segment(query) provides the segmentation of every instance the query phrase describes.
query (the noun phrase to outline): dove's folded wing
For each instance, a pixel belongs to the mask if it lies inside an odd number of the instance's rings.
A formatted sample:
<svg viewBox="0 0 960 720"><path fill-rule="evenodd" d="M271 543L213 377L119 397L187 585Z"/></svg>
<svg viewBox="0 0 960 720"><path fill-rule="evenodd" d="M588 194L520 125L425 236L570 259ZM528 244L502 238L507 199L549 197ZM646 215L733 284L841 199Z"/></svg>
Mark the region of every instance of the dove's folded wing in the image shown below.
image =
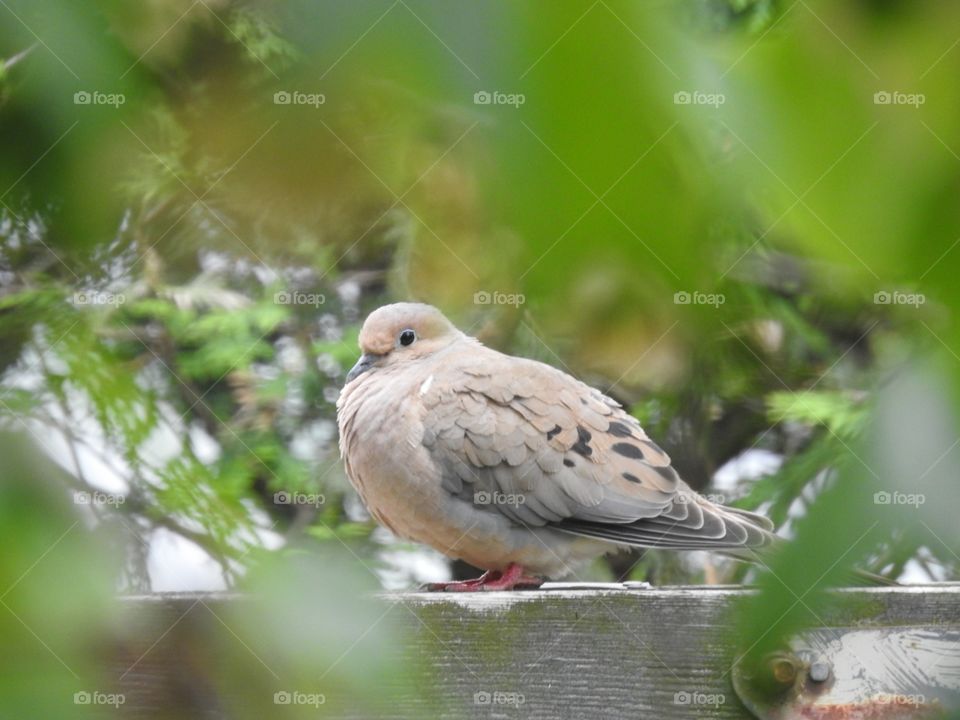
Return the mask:
<svg viewBox="0 0 960 720"><path fill-rule="evenodd" d="M763 545L770 541L770 521L743 511L717 506L701 498L680 480L665 452L647 437L637 421L610 398L552 367L533 361L505 356L478 346L478 356L471 361L454 363L437 372L420 393L425 412L423 442L439 469L445 490L486 510L500 512L521 526L545 527L630 545L684 549L720 549Z"/></svg>

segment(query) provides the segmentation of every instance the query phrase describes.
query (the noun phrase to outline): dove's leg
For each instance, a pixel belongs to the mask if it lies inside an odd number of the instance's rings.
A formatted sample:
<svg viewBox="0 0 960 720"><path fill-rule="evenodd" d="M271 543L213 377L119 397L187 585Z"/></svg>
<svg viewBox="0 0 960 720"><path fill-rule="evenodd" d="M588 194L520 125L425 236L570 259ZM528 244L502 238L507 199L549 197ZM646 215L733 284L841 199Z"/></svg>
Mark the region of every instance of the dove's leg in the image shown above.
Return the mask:
<svg viewBox="0 0 960 720"><path fill-rule="evenodd" d="M521 587L528 588L536 588L543 584L544 579L539 577L526 575L522 566L518 564L512 563L498 577L487 581L482 585L481 590L509 590Z"/></svg>
<svg viewBox="0 0 960 720"><path fill-rule="evenodd" d="M488 571L478 578L471 580L428 584L425 588L432 591L461 592L467 592L509 590L520 587L537 588L544 582L542 578L526 575L521 565L512 563L503 571Z"/></svg>
<svg viewBox="0 0 960 720"><path fill-rule="evenodd" d="M423 589L430 591L435 591L466 592L478 590L482 584L488 580L489 576L500 574L496 571L488 571L477 578L461 581L445 582L429 583L423 586Z"/></svg>

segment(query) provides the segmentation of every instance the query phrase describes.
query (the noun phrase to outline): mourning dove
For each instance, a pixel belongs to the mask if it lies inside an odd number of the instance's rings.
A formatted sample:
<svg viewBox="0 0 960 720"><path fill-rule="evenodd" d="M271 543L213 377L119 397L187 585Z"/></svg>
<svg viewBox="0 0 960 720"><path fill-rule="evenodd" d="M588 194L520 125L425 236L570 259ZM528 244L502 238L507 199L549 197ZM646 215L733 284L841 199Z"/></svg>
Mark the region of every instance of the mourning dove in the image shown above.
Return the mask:
<svg viewBox="0 0 960 720"><path fill-rule="evenodd" d="M617 402L560 370L543 363L497 352L455 328L436 308L425 304L399 303L378 308L366 319L358 339L363 355L350 372L337 404L341 448L347 475L373 516L396 535L427 544L447 555L488 571L478 580L435 585L435 590L487 590L539 585L544 579L563 577L594 557L626 546L742 553L774 543L773 524L761 515L712 503L692 490L672 468L670 458Z"/></svg>

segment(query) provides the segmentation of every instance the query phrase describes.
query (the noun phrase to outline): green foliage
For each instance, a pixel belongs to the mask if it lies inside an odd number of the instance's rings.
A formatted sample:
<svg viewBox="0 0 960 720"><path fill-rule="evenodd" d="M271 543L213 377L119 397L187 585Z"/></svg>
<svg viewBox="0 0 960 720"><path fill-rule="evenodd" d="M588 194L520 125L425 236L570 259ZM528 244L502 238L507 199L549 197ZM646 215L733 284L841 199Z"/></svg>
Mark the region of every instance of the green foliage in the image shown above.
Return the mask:
<svg viewBox="0 0 960 720"><path fill-rule="evenodd" d="M235 10L228 21L229 31L241 49L247 53L250 59L269 67L284 68L298 58L299 54L295 46L281 36L264 15L247 9Z"/></svg>
<svg viewBox="0 0 960 720"><path fill-rule="evenodd" d="M118 570L120 536L102 527L93 532L81 522L62 487L69 480L53 462L41 459L26 434L4 432L0 434L0 455L4 460L4 470L0 478L0 541L5 549L0 555L0 581L3 587L0 633L6 651L0 661L0 690L4 711L23 717L79 716L71 701L75 691L98 684L98 669L91 659L109 633L109 623L115 611L112 582ZM63 588L70 588L65 602Z"/></svg>
<svg viewBox="0 0 960 720"><path fill-rule="evenodd" d="M851 439L860 433L864 428L869 416L864 397L852 391L804 391L799 393L785 392L770 393L767 397L770 421L777 423L792 421L812 426L824 426L833 434L841 438Z"/></svg>
<svg viewBox="0 0 960 720"><path fill-rule="evenodd" d="M667 451L688 483L707 492L719 467L757 448L781 459L778 471L723 488L729 501L785 524L792 543L756 576L764 592L745 613L741 636L771 644L816 618L828 583L845 582L852 564L896 576L906 569L954 578L959 550L943 509L955 506L960 290L956 275L960 52L951 51L960 10L951 4L694 0L674 4L490 2L455 8L436 2L137 3L10 2L0 9L20 20L0 23L0 422L31 433L38 447L68 470L56 475L61 490L95 489L111 479L125 485L126 504L92 516L103 525L115 517L131 529L120 587L149 585L142 546L160 528L193 543L218 562L231 587L250 570L347 544L364 566L378 567L371 523L348 511L348 491L338 459L334 421L336 393L356 358L359 323L370 308L390 299L429 300L489 345L543 360L580 376L623 402ZM704 578L703 570L653 554L589 570L676 583ZM875 492L927 497L915 507L877 504ZM275 493L323 494L322 504L285 504ZM515 298L516 305L479 302L477 292ZM493 90L524 102L482 102ZM94 102L92 93L123 96L123 103Z"/></svg>

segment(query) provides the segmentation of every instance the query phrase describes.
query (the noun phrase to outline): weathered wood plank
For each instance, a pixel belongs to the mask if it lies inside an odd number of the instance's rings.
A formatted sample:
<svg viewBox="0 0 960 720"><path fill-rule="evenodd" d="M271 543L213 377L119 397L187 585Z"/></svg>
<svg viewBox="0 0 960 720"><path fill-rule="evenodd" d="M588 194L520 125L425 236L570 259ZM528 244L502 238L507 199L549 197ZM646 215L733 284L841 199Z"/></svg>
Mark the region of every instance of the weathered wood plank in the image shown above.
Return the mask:
<svg viewBox="0 0 960 720"><path fill-rule="evenodd" d="M419 718L702 718L725 719L750 717L731 687L730 668L740 649L731 634L731 604L750 590L722 587L630 589L613 586L479 594L389 593L380 598L405 637L403 646L389 651L426 664L420 693L401 693L381 717ZM246 678L227 678L215 692L205 651L232 632L219 619L232 604L247 602L241 597L177 595L128 598L123 603L122 621L129 631L111 663L112 684L127 696L121 713L129 718L168 717L163 708L191 708L207 717L232 717L231 687L243 689ZM842 604L822 617L832 627L868 627L925 625L960 626L960 584L839 590L864 602ZM369 711L346 712L335 717L369 717ZM431 697L440 707L427 705Z"/></svg>

